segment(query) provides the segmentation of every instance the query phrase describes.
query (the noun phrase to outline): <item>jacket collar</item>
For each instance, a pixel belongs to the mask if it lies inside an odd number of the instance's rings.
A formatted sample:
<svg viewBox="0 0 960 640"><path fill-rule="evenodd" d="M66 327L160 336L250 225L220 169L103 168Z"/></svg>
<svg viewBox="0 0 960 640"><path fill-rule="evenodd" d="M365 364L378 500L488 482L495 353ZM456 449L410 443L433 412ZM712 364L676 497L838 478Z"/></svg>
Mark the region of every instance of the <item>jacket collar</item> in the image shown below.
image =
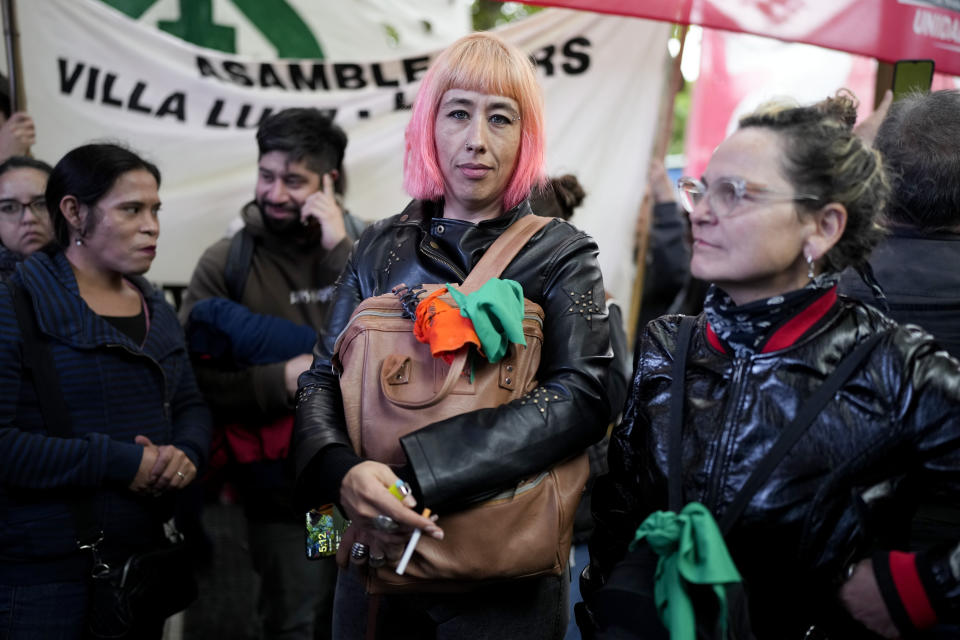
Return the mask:
<svg viewBox="0 0 960 640"><path fill-rule="evenodd" d="M62 251L49 254L44 251L37 251L24 262L18 273L21 283L30 294L38 324L41 332L74 347L90 349L107 344L118 344L134 352L143 352L157 359L161 358L180 347L177 332L159 330L158 322L163 314L165 303L158 292L141 276L127 276L128 280L137 287L146 303L150 325L144 345L138 345L128 336L93 312L81 297L71 265Z"/></svg>
<svg viewBox="0 0 960 640"><path fill-rule="evenodd" d="M434 217L442 217L443 207L443 199L434 201L412 200L394 220L393 225L401 227L418 226L425 232L429 230L430 223ZM533 214L528 200L524 200L513 208L496 218L481 221L475 224L481 228L496 230L502 230L507 228L515 221L524 215Z"/></svg>
<svg viewBox="0 0 960 640"><path fill-rule="evenodd" d="M837 287L833 286L816 298L807 306L771 333L758 353L765 354L791 347L827 316L829 311L834 308L838 300ZM727 347L708 322L706 322L706 337L711 346L722 353L729 353Z"/></svg>

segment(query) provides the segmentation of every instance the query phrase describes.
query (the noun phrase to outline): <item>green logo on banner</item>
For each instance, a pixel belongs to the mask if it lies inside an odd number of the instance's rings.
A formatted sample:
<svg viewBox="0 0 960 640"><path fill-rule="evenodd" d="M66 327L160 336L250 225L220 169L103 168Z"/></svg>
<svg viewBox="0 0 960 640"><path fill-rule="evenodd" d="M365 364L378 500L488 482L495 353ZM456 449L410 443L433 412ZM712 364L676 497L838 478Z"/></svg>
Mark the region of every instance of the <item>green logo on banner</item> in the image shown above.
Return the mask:
<svg viewBox="0 0 960 640"><path fill-rule="evenodd" d="M323 51L318 41L308 26L286 0L230 0L276 49L279 58L301 58L324 59ZM179 0L180 16L176 21L158 20L157 27L186 41L203 47L236 54L236 35L233 27L213 23L212 0ZM159 0L100 0L136 20Z"/></svg>

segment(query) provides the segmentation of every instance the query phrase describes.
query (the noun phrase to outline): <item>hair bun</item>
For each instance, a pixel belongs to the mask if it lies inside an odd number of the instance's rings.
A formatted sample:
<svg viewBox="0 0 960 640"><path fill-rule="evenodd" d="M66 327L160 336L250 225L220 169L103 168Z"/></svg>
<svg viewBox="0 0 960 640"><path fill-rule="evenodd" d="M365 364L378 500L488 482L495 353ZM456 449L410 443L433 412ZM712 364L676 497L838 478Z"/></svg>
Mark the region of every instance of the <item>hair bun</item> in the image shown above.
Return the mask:
<svg viewBox="0 0 960 640"><path fill-rule="evenodd" d="M556 195L557 199L566 210L572 211L581 205L586 195L584 190L577 177L571 174L566 174L555 178L551 178L550 181Z"/></svg>
<svg viewBox="0 0 960 640"><path fill-rule="evenodd" d="M840 89L833 97L829 97L813 106L813 107L825 117L836 121L852 129L857 119L857 110L859 102L852 92L847 89Z"/></svg>

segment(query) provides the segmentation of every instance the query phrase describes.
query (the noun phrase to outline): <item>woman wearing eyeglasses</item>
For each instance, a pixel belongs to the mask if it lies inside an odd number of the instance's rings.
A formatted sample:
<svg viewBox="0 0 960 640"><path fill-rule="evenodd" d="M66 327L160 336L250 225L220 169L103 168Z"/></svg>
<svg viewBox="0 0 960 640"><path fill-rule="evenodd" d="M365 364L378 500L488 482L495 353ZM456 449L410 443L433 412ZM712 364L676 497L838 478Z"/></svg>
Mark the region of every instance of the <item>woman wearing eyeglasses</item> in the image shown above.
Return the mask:
<svg viewBox="0 0 960 640"><path fill-rule="evenodd" d="M716 149L701 179L682 178L677 186L692 226L692 276L711 282L704 309L689 328L689 346L679 347L684 323L679 316L662 317L647 326L626 416L611 438L610 475L598 480L593 497L598 530L591 542L591 565L584 577L585 595L601 637L668 637L658 617L680 638L682 628L703 637L719 637L724 624L741 638L748 627L757 639L892 638L956 618L960 591L956 537L937 549L911 549L908 528L917 493L950 503L960 496L960 368L921 329L897 325L873 309L836 295L837 276L846 266L861 266L880 235L875 224L889 191L879 156L852 133L856 104L840 94L814 106L764 109L743 119L738 130ZM650 597L623 600L625 575L633 591ZM727 587L740 579L746 603ZM831 379L837 390L825 386L821 406L813 396ZM841 364L856 351L862 360ZM728 608L716 594L730 595Z"/></svg>
<svg viewBox="0 0 960 640"><path fill-rule="evenodd" d="M47 181L52 168L46 163L29 157L15 156L0 164L0 281L6 279L13 271L17 263L53 239L52 227L44 196Z"/></svg>

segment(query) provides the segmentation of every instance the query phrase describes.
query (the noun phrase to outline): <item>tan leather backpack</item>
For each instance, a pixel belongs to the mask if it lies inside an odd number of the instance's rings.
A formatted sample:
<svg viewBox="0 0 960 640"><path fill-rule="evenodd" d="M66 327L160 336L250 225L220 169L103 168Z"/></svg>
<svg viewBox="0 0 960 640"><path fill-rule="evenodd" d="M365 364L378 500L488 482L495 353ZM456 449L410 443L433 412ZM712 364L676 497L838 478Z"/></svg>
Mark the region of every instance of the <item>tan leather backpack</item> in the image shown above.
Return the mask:
<svg viewBox="0 0 960 640"><path fill-rule="evenodd" d="M406 462L398 439L422 427L464 412L497 406L531 393L550 396L550 391L537 387L536 378L543 343L543 308L525 298L523 328L526 346L513 344L501 362L475 364L471 381L465 351L450 364L432 356L428 345L418 342L412 332L414 322L405 315L399 297L391 293L362 300L335 344L333 362L338 370L348 430L355 452L365 458L396 465ZM422 537L404 575L399 577L390 566L370 571L369 592L466 590L488 581L561 573L568 561L574 514L589 473L588 459L585 453L525 479L492 498L459 512L441 515L438 523L446 533L443 541ZM501 272L531 238L552 219L529 215L518 220L495 241L458 289L467 295ZM441 299L456 306L449 293ZM428 291L443 285L424 285Z"/></svg>

